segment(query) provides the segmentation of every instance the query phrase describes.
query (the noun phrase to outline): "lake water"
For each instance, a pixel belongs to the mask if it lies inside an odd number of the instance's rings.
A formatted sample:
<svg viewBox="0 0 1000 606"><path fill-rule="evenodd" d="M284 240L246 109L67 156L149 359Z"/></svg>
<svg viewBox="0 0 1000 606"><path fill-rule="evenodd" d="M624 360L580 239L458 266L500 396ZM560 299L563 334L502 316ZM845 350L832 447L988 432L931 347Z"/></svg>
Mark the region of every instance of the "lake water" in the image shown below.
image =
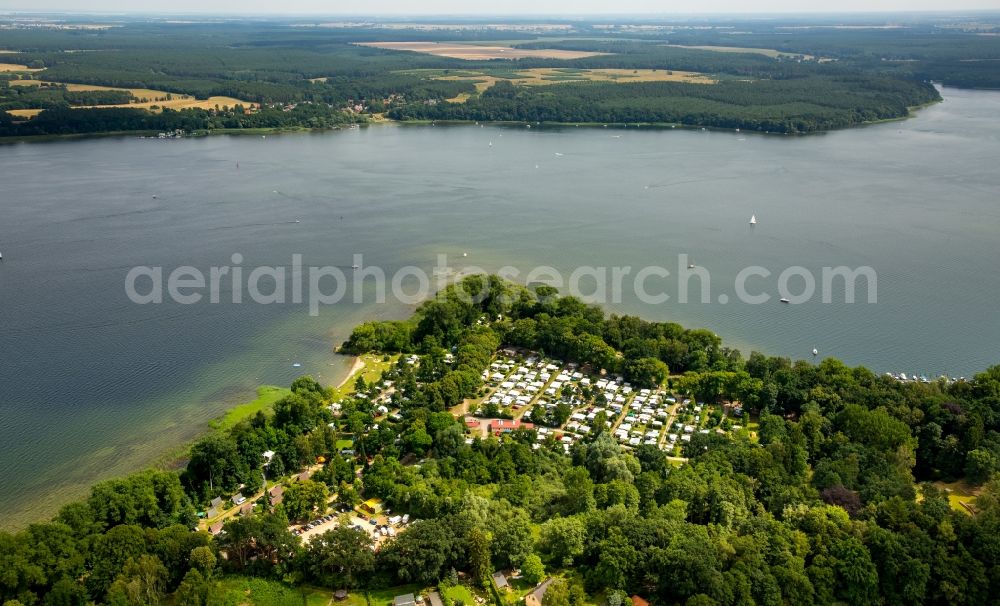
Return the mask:
<svg viewBox="0 0 1000 606"><path fill-rule="evenodd" d="M302 254L305 265L338 265L349 273L353 253L390 272L407 265L429 268L441 253L454 265L475 264L486 268L552 266L568 274L577 266L664 266L676 274L679 253L711 272L711 303L679 303L675 293L666 304L642 304L627 285L617 311L713 329L731 345L794 357L810 357L811 349L874 369L968 376L1000 361L1000 281L996 268L1000 255L1000 93L945 89L945 101L904 122L800 138L702 131L382 126L324 134L170 140L100 139L0 146L0 441L0 480L5 489L0 526L16 527L83 493L90 482L144 466L193 436L234 403L249 399L258 383L287 384L301 372L336 383L349 362L331 351L356 322L373 317L404 317L412 306L340 303L311 318L305 305L135 305L125 296L125 275L133 266L221 266L242 253L245 267L291 264L292 254ZM823 266L870 266L877 272L877 303L844 304L842 288L828 305L816 297L800 306L778 304L777 275L791 265L819 274ZM748 284L773 296L768 305L739 304L733 286L738 271L753 264L774 272Z"/></svg>

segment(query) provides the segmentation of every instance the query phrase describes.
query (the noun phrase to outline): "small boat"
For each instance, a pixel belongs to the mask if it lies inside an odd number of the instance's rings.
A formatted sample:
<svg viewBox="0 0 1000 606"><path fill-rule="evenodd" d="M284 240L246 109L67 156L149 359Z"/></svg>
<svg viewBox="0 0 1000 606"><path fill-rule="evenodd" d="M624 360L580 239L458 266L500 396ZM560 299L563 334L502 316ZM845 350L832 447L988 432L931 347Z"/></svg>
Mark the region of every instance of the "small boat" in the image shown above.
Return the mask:
<svg viewBox="0 0 1000 606"><path fill-rule="evenodd" d="M491 140L489 143L489 147L492 147L493 146L493 142Z"/></svg>
<svg viewBox="0 0 1000 606"><path fill-rule="evenodd" d="M790 301L788 298L781 298L779 302L787 304L791 302Z"/></svg>
<svg viewBox="0 0 1000 606"><path fill-rule="evenodd" d="M560 157L561 157L565 154L559 152L555 152L555 156Z"/></svg>
<svg viewBox="0 0 1000 606"><path fill-rule="evenodd" d="M463 254L463 257L467 257L468 255L467 251L466 253L465 251Z"/></svg>
<svg viewBox="0 0 1000 606"><path fill-rule="evenodd" d="M750 217L749 224L752 225L756 225L757 223L757 219L755 214L752 214L751 219Z"/></svg>
<svg viewBox="0 0 1000 606"><path fill-rule="evenodd" d="M293 362L292 367L297 368L301 367L302 365L299 363L294 363Z"/></svg>
<svg viewBox="0 0 1000 606"><path fill-rule="evenodd" d="M353 266L352 264L352 269L356 270L360 268L360 266L356 264L354 264Z"/></svg>
<svg viewBox="0 0 1000 606"><path fill-rule="evenodd" d="M818 350L817 348L813 348L812 353L812 354L815 358L818 354Z"/></svg>

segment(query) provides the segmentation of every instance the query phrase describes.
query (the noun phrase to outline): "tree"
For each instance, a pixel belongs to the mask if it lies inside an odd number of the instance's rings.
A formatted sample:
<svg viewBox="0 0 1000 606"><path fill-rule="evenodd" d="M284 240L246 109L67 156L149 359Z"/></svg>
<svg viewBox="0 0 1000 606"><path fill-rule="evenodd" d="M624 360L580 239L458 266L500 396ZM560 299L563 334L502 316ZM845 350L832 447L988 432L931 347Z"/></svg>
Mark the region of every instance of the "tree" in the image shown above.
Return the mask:
<svg viewBox="0 0 1000 606"><path fill-rule="evenodd" d="M136 525L120 525L113 528L106 533L95 537L93 548L93 568L86 580L91 595L100 599L123 570L129 562L134 560L145 554L147 546L144 529Z"/></svg>
<svg viewBox="0 0 1000 606"><path fill-rule="evenodd" d="M405 583L435 584L447 570L459 562L463 552L464 540L460 540L449 518L420 520L412 524L410 528L383 547L379 552L379 558L386 569L393 571L398 580Z"/></svg>
<svg viewBox="0 0 1000 606"><path fill-rule="evenodd" d="M468 536L468 556L470 569L475 580L483 587L487 587L490 581L492 572L490 542L490 536L485 532L477 528L472 528Z"/></svg>
<svg viewBox="0 0 1000 606"><path fill-rule="evenodd" d="M191 569L187 573L178 587L175 593L175 599L178 606L203 606L206 604L209 591L209 585L206 580L198 569Z"/></svg>
<svg viewBox="0 0 1000 606"><path fill-rule="evenodd" d="M540 557L536 554L532 553L525 557L521 564L521 573L525 581L532 585L537 585L544 577L545 573L545 569Z"/></svg>
<svg viewBox="0 0 1000 606"><path fill-rule="evenodd" d="M492 531L491 550L494 564L500 569L517 568L531 552L533 544L532 530L531 523L524 511L520 509L515 509L510 513L492 523L493 533Z"/></svg>
<svg viewBox="0 0 1000 606"><path fill-rule="evenodd" d="M984 448L978 448L967 453L966 458L966 466L965 471L967 479L974 484L980 484L984 483L997 471L1000 466L1000 461L992 451Z"/></svg>
<svg viewBox="0 0 1000 606"><path fill-rule="evenodd" d="M548 586L542 598L542 606L583 606L586 602L586 596L580 586L563 578L556 578Z"/></svg>
<svg viewBox="0 0 1000 606"><path fill-rule="evenodd" d="M287 518L277 514L263 514L232 518L224 525L224 531L216 540L219 550L227 553L226 566L231 570L268 577L281 577L288 563L294 560L300 550L299 539L289 531Z"/></svg>
<svg viewBox="0 0 1000 606"><path fill-rule="evenodd" d="M666 364L662 361L658 359L649 357L627 361L625 365L625 374L634 383L641 387L653 388L662 384L669 375L669 370Z"/></svg>
<svg viewBox="0 0 1000 606"><path fill-rule="evenodd" d="M539 547L543 554L547 555L548 559L557 566L571 566L574 558L578 557L583 554L586 535L586 530L582 520L576 517L568 517L564 518L554 518L541 525Z"/></svg>
<svg viewBox="0 0 1000 606"><path fill-rule="evenodd" d="M168 572L161 562L156 556L148 555L141 555L138 560L129 559L120 575L112 585L108 593L108 604L124 604L130 606L156 606L164 595Z"/></svg>
<svg viewBox="0 0 1000 606"><path fill-rule="evenodd" d="M311 480L304 480L290 484L285 488L282 505L287 516L292 520L303 520L313 516L316 512L325 513L327 506L328 491L325 484Z"/></svg>
<svg viewBox="0 0 1000 606"><path fill-rule="evenodd" d="M352 526L343 525L313 538L308 545L308 565L311 576L321 585L333 588L352 588L357 586L361 578L375 570L374 542L369 534Z"/></svg>
<svg viewBox="0 0 1000 606"><path fill-rule="evenodd" d="M249 473L246 463L239 453L235 442L227 436L215 432L192 445L190 459L183 475L184 482L198 496L211 496L224 493L233 493L238 485Z"/></svg>
<svg viewBox="0 0 1000 606"><path fill-rule="evenodd" d="M204 546L195 547L190 553L189 560L191 568L198 570L205 579L209 578L213 575L217 561L216 555L211 548Z"/></svg>

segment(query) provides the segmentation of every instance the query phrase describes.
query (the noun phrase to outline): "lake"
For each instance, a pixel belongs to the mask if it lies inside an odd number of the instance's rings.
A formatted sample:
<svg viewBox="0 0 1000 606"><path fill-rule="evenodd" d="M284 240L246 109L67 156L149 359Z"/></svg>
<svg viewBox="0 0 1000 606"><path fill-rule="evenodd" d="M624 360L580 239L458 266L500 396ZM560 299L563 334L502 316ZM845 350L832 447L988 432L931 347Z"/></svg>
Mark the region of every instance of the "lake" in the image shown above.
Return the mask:
<svg viewBox="0 0 1000 606"><path fill-rule="evenodd" d="M944 89L945 102L920 111L915 119L803 138L689 130L382 125L332 133L149 140L131 137L0 145L0 354L0 479L5 487L0 526L16 527L50 513L100 478L123 474L154 462L202 430L228 407L251 398L259 383L286 385L300 373L337 383L350 363L332 350L365 318L404 318L414 307L406 303L345 302L322 307L314 318L305 304L234 304L226 289L219 303L136 305L125 295L126 274L135 266L208 268L229 265L235 252L243 256L242 267L289 266L295 253L308 265L334 265L349 275L355 254L390 274L407 265L430 269L441 253L456 267L474 264L484 268L552 266L567 276L579 266L640 268L656 264L678 274L678 254L711 273L710 301L680 303L668 279L645 282L672 295L666 303L642 303L630 287L608 309L713 330L733 347L807 359L812 350L876 370L969 376L1000 360L999 281L996 269L1000 251L1000 93ZM823 267L871 267L877 274L877 303L869 304L863 287L852 305L840 290L825 304L818 294L803 304L781 305L776 278L787 267L801 267L819 277ZM733 286L741 268L765 267L772 276L748 281L749 291L770 293L768 304L740 303Z"/></svg>

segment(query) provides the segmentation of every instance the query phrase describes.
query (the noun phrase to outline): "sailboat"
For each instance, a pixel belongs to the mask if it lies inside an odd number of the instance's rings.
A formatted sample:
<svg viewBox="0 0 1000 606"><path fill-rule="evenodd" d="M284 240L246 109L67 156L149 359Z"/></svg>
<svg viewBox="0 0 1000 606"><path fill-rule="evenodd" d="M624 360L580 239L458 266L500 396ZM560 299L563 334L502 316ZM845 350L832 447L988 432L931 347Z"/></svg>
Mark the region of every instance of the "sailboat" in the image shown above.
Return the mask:
<svg viewBox="0 0 1000 606"><path fill-rule="evenodd" d="M749 221L749 224L752 226L757 224L757 219L755 214L752 214L752 215Z"/></svg>

